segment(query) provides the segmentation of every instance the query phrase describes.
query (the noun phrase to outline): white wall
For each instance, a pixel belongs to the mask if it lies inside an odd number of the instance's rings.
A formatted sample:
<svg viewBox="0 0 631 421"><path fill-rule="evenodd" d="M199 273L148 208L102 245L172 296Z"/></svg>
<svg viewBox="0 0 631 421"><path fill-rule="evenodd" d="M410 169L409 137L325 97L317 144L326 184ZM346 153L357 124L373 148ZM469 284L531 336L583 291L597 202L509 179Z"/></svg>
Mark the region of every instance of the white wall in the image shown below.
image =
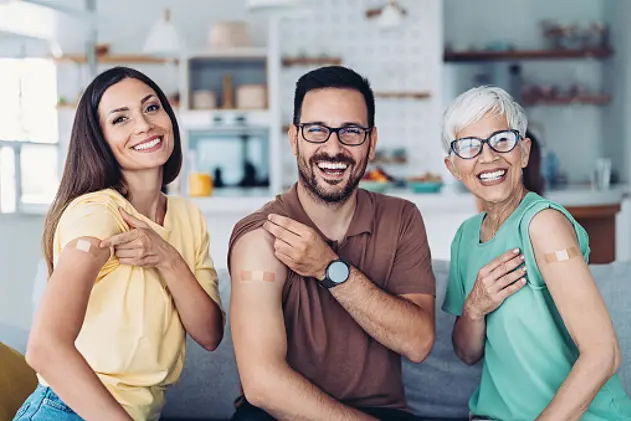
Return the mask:
<svg viewBox="0 0 631 421"><path fill-rule="evenodd" d="M547 19L564 23L575 22L582 25L605 20L605 3L629 3L586 0L557 1L541 0L480 0L473 2L454 0L444 0L445 42L457 49L484 48L487 44L497 41L509 42L521 49L535 49L544 47L545 42L540 30L540 21ZM532 126L545 144L558 154L562 169L566 171L571 182L588 181L597 157L602 154L603 132L603 118L612 107L576 106L566 107L537 106L526 109ZM583 83L591 89L600 90L602 86L603 74L609 64L605 62L580 60L553 60L549 61L522 61L522 74L526 83L555 84L566 86L575 81ZM482 64L457 64L449 63L444 66L445 101L449 101L464 90L474 85L472 79L478 73L486 73L492 76L491 82L508 89L508 63ZM614 97L619 96L618 89L610 90ZM622 50L624 46L615 44L616 50Z"/></svg>
<svg viewBox="0 0 631 421"><path fill-rule="evenodd" d="M369 80L375 92L409 91L430 92L431 98L422 100L408 99L377 99L375 122L379 130L378 149L406 148L409 156L410 166L392 166L385 169L398 177L420 175L426 171L444 172L440 142L440 117L442 110L442 2L438 0L405 0L401 2L408 12L401 26L391 31L383 32L377 27L376 22L365 17L365 10L376 2L361 0L318 0L318 9L313 15L288 18L281 22L281 49L284 54L293 55L304 53L315 56L322 54L342 57L344 65L353 68ZM292 116L295 81L312 67L297 66L282 70L281 95L283 124L290 124ZM296 177L295 159L286 145L285 150L285 170Z"/></svg>
<svg viewBox="0 0 631 421"><path fill-rule="evenodd" d="M31 295L33 287L33 280L37 270L37 265L42 252L40 242L43 226L43 216L0 214L0 324L7 324L23 329L28 329L31 321Z"/></svg>

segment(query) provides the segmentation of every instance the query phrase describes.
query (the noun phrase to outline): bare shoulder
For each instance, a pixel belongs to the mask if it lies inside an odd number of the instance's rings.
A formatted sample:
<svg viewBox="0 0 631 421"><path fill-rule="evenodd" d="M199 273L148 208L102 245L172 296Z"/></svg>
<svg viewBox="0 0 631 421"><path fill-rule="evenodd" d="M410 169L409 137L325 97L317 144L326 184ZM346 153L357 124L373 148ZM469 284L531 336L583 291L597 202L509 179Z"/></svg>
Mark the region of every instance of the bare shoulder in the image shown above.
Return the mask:
<svg viewBox="0 0 631 421"><path fill-rule="evenodd" d="M274 274L274 278L280 280L284 280L287 274L287 269L285 265L277 259L274 253L274 240L270 234L262 228L257 228L244 234L235 240L230 257L230 269L233 281L244 271L254 272L255 271L260 274L262 279L264 273Z"/></svg>
<svg viewBox="0 0 631 421"><path fill-rule="evenodd" d="M560 241L565 242L572 240L576 241L576 235L574 227L568 218L561 212L552 208L543 210L533 217L529 227L529 233L534 246L536 247L538 243L545 242L556 242Z"/></svg>

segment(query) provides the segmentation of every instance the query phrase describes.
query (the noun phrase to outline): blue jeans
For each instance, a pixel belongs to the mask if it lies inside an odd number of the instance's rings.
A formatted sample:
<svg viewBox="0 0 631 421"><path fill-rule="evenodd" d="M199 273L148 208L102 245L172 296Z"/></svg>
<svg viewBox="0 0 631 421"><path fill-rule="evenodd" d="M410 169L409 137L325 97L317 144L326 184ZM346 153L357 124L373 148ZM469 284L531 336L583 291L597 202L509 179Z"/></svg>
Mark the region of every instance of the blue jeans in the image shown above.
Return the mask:
<svg viewBox="0 0 631 421"><path fill-rule="evenodd" d="M82 419L59 398L49 387L38 385L36 389L27 399L16 414L14 421L82 421Z"/></svg>

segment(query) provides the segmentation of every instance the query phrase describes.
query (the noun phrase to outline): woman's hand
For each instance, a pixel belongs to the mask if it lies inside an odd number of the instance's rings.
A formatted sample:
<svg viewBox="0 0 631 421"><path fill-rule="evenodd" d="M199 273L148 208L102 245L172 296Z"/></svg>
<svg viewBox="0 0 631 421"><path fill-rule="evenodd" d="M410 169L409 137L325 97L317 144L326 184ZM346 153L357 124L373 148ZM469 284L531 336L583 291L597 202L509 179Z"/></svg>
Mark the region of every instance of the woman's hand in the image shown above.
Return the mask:
<svg viewBox="0 0 631 421"><path fill-rule="evenodd" d="M163 268L172 266L179 255L176 250L157 233L146 223L136 218L129 214L121 208L118 210L131 229L130 231L116 235L105 240L100 243L100 248L108 248L113 247L114 253L122 264L143 267L150 267Z"/></svg>
<svg viewBox="0 0 631 421"><path fill-rule="evenodd" d="M474 286L465 303L464 309L464 313L473 319L481 319L499 307L504 301L507 298L523 287L526 283L525 274L526 270L525 266L517 270L513 270L524 262L523 255L519 254L519 250L512 250L500 256L479 270Z"/></svg>

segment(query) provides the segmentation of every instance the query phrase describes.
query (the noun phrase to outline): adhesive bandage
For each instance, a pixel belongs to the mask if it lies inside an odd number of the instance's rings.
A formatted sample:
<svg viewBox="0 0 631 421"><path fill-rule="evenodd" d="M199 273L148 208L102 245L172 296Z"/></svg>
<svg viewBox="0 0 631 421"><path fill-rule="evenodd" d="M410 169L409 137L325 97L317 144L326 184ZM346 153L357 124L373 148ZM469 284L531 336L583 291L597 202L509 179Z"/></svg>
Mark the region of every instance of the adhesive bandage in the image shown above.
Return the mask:
<svg viewBox="0 0 631 421"><path fill-rule="evenodd" d="M570 247L570 248L557 251L550 253L544 255L546 263L551 263L567 261L568 260L575 257L581 256L578 250L574 247Z"/></svg>
<svg viewBox="0 0 631 421"><path fill-rule="evenodd" d="M258 270L241 270L241 281L246 282L254 281L271 282L275 282L275 273L273 272Z"/></svg>
<svg viewBox="0 0 631 421"><path fill-rule="evenodd" d="M78 239L76 243L76 249L80 250L81 251L90 253L91 245L89 241L81 239Z"/></svg>

